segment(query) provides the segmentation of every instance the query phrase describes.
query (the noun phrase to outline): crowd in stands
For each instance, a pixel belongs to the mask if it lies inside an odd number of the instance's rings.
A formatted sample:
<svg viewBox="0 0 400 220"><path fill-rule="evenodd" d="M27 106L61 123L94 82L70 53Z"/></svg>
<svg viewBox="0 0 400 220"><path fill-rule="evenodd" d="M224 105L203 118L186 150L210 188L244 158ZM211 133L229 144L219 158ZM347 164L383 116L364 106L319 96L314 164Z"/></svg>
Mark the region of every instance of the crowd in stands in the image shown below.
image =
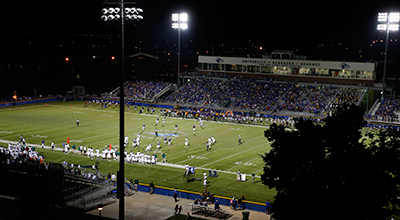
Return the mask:
<svg viewBox="0 0 400 220"><path fill-rule="evenodd" d="M322 113L332 99L335 97L337 89L333 87L329 87L310 85L293 85L284 98L282 96L282 100L279 106L279 110L297 111L306 112L317 114L318 113Z"/></svg>
<svg viewBox="0 0 400 220"><path fill-rule="evenodd" d="M397 114L400 110L400 99L396 99L391 97L384 97L381 101L379 107L375 113L375 116L380 116L382 121L389 122L398 122L399 120L398 114Z"/></svg>
<svg viewBox="0 0 400 220"><path fill-rule="evenodd" d="M143 100L149 100L153 99L156 94L160 92L168 86L170 84L161 81L157 82L148 81L140 80L142 81L138 81L130 82L124 86L125 95L126 95L128 99ZM119 90L114 94L112 95L116 96L119 96L120 91Z"/></svg>
<svg viewBox="0 0 400 220"><path fill-rule="evenodd" d="M209 79L199 78L195 78L197 79L192 80L185 84L185 85L165 99L166 102L170 102L176 104L198 104L200 103L196 103L196 95L197 97L199 92L204 90L200 90L209 82ZM193 99L192 96L195 96Z"/></svg>
<svg viewBox="0 0 400 220"><path fill-rule="evenodd" d="M360 93L356 93L354 89L343 89L331 86L311 85L301 85L294 83L266 81L257 81L253 79L238 79L234 78L230 79L201 78L197 78L190 81L168 97L163 101L170 103L201 107L224 108L239 110L262 112L279 112L283 111L298 112L305 112L313 114L323 114L332 104L337 105L345 103L357 103L361 95Z"/></svg>
<svg viewBox="0 0 400 220"><path fill-rule="evenodd" d="M344 104L356 104L362 96L362 93L353 88L343 88L331 86L326 86L314 84L308 85L303 85L295 83L283 82L275 82L271 80L260 80L231 77L225 78L218 75L211 77L202 77L192 78L186 83L167 97L158 98L157 102L179 105L190 106L198 108L223 109L230 109L240 111L250 111L264 113L280 113L287 114L306 113L312 115L324 115L336 106ZM162 82L142 81L129 82L124 88L127 96L127 100L153 100L158 93L167 88L170 84ZM119 95L119 90L112 95L116 97Z"/></svg>
<svg viewBox="0 0 400 220"><path fill-rule="evenodd" d="M332 101L331 106L331 107L335 107L346 104L349 105L355 105L359 102L360 96L355 88L340 88L337 94L335 99Z"/></svg>

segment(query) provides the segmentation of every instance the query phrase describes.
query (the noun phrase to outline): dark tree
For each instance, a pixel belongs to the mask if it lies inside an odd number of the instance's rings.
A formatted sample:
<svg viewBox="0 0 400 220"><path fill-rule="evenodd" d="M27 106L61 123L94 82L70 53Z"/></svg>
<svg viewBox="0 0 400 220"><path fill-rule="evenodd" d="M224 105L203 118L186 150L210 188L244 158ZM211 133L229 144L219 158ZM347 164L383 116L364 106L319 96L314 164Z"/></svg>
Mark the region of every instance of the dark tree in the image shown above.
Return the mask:
<svg viewBox="0 0 400 220"><path fill-rule="evenodd" d="M400 194L399 187L400 159L400 135L398 131L390 130L380 132L375 135L367 133L367 138L363 138L362 129L366 123L363 118L362 110L355 106L348 106L338 109L334 115L326 119L324 124L315 123L309 120L298 120L293 131L287 130L281 125L272 124L270 128L265 131L265 136L271 143L272 149L262 157L265 163L264 173L261 177L263 183L271 188L276 188L277 192L272 207L275 218L280 219L383 219L394 214L399 206L399 198Z"/></svg>

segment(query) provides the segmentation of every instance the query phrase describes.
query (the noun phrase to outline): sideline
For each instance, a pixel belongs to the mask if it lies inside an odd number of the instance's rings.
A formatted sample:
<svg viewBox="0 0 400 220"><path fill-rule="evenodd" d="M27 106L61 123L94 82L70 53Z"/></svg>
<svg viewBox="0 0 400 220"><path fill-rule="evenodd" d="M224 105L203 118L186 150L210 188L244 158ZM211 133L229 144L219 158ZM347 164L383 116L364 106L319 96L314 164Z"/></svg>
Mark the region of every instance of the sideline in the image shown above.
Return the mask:
<svg viewBox="0 0 400 220"><path fill-rule="evenodd" d="M158 162L157 165L161 166L170 167L174 168L185 169L185 167L184 165L168 163L164 163ZM17 144L18 143L17 141L13 141L5 140L0 139L0 143L9 144L9 143L13 144ZM227 171L223 170L219 170L211 169L216 171L218 171L217 172L229 174L235 174L236 176L236 172ZM28 145L36 148L37 149L41 149L42 146L38 144L31 144L27 143L26 145ZM208 168L200 167L196 167L196 169L203 170L211 170ZM59 147L54 147L54 150L59 151L63 151L63 149ZM51 150L51 146L46 146L45 144L44 149L46 149ZM251 174L245 174L246 176L251 177ZM260 176L256 174L256 178L260 178Z"/></svg>

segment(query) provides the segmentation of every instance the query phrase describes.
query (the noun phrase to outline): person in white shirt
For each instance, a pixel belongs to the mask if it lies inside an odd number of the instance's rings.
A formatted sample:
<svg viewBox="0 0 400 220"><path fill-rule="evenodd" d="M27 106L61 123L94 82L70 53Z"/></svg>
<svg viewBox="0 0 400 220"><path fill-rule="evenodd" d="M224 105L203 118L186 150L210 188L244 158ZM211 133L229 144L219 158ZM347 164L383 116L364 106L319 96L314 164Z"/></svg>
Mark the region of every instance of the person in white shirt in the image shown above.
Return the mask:
<svg viewBox="0 0 400 220"><path fill-rule="evenodd" d="M117 177L116 176L113 172L111 176L111 181L115 182Z"/></svg>

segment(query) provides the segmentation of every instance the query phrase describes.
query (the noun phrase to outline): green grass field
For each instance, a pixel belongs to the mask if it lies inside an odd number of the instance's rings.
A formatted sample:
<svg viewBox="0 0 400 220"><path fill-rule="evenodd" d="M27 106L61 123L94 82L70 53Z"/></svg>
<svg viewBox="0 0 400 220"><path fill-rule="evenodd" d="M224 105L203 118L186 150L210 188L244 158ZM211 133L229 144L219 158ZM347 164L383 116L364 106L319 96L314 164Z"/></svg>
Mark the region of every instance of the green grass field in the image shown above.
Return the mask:
<svg viewBox="0 0 400 220"><path fill-rule="evenodd" d="M182 165L188 164L196 167L195 177L201 178L203 170L214 169L220 171L217 178L208 177L209 183L208 190L219 196L231 197L233 195L244 195L247 200L264 203L267 199L272 200L276 192L261 184L260 178L256 178L256 183L252 185L250 176L247 182L237 182L235 173L240 169L242 173L249 174L255 172L258 176L262 174L264 165L260 155L270 150L270 145L263 135L266 126L244 125L206 121L202 129L196 120L167 117L164 127L161 116L159 124L155 125L159 112L159 108L154 115L146 114L138 114L131 105L130 110L125 112L125 131L129 139L128 152L144 151L145 147L151 143L156 151L157 141L161 141L161 152L167 153L167 163ZM30 105L2 108L0 110L0 140L7 141L19 141L19 136L23 134L28 144L40 144L43 138L49 147L53 140L57 147L61 147L63 142L70 138L71 145L85 145L95 148L103 149L108 143L116 147L119 143L119 107L111 107L104 109L97 105L85 106L84 102L53 102L45 104ZM153 166L133 164L125 164L126 178L131 179L139 178L141 183L148 183L153 180L155 185L199 192L203 191L202 181L187 183L183 175L184 169L159 165ZM65 156L62 152L43 149L37 149L47 162L59 162L66 161L70 163L85 165L94 165L95 161L83 156L69 154ZM119 169L118 161L100 161L99 169L102 173L115 172ZM141 134L142 148L131 149L132 140L139 132ZM172 147L164 146L162 135L173 135ZM207 138L213 136L217 142L212 147L211 151L207 152L206 147ZM185 136L189 139L189 149L184 148ZM241 135L243 144L238 146L238 135ZM178 131L175 136L174 124L178 124ZM160 136L156 138L154 133L156 127ZM146 123L146 129L142 132L142 123ZM80 119L80 127L76 125L76 119ZM194 123L196 127L196 134L192 129ZM6 142L0 144L6 147ZM158 152L159 158L162 153Z"/></svg>

